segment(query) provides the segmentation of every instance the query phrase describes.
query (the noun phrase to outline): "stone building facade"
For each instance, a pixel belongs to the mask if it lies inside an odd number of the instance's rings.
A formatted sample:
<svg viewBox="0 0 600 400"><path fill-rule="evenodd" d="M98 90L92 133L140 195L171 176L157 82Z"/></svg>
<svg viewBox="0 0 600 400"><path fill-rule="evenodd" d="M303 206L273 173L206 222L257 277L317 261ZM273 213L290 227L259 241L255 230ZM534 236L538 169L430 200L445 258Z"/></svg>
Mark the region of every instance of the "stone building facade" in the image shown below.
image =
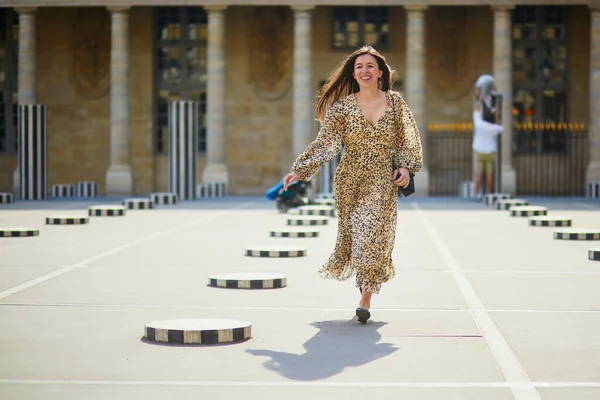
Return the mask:
<svg viewBox="0 0 600 400"><path fill-rule="evenodd" d="M295 156L314 138L318 130L314 112L314 97L321 83L348 52L363 42L381 50L399 76L398 86L415 115L425 142L431 123L462 123L471 121L473 83L480 74L493 73L504 96L504 109L514 110L503 117L509 139L503 141L502 178L505 191L514 191L517 178L511 157L515 101L528 96L549 105L544 109L561 115L555 118L582 123L588 127L590 155L587 179L600 181L600 6L589 5L590 0L553 2L552 7L562 7L557 13L535 0L510 3L491 0L487 6L471 0L410 1L372 0L366 8L361 1L320 1L294 0L270 2L246 0L185 1L181 0L4 0L0 2L1 18L0 191L13 191L18 181L15 104L37 103L47 105L48 159L48 185L86 180L97 181L100 194L144 194L168 189L166 105L170 99L198 100L202 114L198 154L198 176L204 181L227 181L230 195L261 195L287 172ZM550 58L549 77L545 82L526 76ZM428 157L419 179L421 193L428 194ZM555 47L544 59L537 44L555 38Z"/></svg>

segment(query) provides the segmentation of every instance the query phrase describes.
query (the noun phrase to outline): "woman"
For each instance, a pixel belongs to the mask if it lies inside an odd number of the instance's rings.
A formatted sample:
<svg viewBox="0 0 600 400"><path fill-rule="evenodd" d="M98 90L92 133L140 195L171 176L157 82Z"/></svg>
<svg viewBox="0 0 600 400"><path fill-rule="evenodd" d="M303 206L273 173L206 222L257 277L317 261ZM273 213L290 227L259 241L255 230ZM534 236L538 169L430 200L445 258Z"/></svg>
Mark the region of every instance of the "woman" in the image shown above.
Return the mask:
<svg viewBox="0 0 600 400"><path fill-rule="evenodd" d="M379 293L381 285L395 276L395 268L391 258L395 237L397 210L398 186L405 187L409 184L409 173L416 173L422 166L422 149L417 125L409 108L399 94L390 90L394 81L393 72L382 55L370 46L365 46L350 54L333 72L321 92L316 109L321 128L317 137L294 162L291 171L284 179L284 191L293 181L309 179L323 164L333 159L344 146L344 153L335 174L334 187L339 220L337 241L333 253L319 271L320 277L344 281L354 275L362 296L355 314L360 322L366 322L370 317L370 302L372 293Z"/></svg>

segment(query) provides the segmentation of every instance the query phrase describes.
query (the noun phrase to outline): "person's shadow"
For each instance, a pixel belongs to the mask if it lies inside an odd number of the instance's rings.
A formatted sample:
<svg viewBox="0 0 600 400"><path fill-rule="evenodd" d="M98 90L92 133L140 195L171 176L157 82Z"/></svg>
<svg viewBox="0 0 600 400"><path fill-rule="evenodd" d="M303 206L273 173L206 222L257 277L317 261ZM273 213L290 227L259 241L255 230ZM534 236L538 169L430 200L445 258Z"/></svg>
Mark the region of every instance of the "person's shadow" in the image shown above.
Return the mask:
<svg viewBox="0 0 600 400"><path fill-rule="evenodd" d="M341 372L346 368L359 366L389 355L399 349L388 343L378 343L382 336L376 331L387 323L369 321L366 325L359 324L354 320L348 321L332 321L314 322L310 324L320 329L314 336L304 343L305 353L298 354L268 350L257 350L251 349L245 350L252 355L270 357L263 365L269 369L293 380L305 381L318 380L333 376Z"/></svg>

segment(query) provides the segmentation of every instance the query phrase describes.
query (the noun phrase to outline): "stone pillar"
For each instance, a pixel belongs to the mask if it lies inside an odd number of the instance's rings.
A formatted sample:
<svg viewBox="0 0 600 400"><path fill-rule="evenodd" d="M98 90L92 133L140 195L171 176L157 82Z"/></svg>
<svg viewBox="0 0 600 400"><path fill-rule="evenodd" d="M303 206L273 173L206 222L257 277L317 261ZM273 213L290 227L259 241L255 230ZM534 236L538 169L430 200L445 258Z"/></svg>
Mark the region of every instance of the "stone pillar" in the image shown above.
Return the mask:
<svg viewBox="0 0 600 400"><path fill-rule="evenodd" d="M516 173L512 165L512 142L513 138L512 125L512 110L513 106L512 81L512 47L511 43L512 39L512 26L511 17L512 5L503 5L501 6L493 6L494 18L493 74L497 90L502 93L503 97L502 112L502 123L504 130L502 137L502 147L501 151L502 157L501 175L502 193L516 194Z"/></svg>
<svg viewBox="0 0 600 400"><path fill-rule="evenodd" d="M292 6L294 14L294 54L293 97L293 157L296 157L303 152L310 143L312 139L313 118L312 63L312 42L311 11L314 6Z"/></svg>
<svg viewBox="0 0 600 400"><path fill-rule="evenodd" d="M110 122L110 164L106 176L106 195L131 195L133 191L133 176L130 163L130 136L129 113L129 48L128 7L107 7L111 14L111 57Z"/></svg>
<svg viewBox="0 0 600 400"><path fill-rule="evenodd" d="M19 15L18 78L18 105L36 104L37 100L37 90L36 86L37 82L36 72L37 68L36 57L36 9L31 6L26 8L16 8L15 10ZM15 194L20 193L20 169L18 164L13 174L13 190Z"/></svg>
<svg viewBox="0 0 600 400"><path fill-rule="evenodd" d="M426 5L412 5L406 6L407 14L406 56L406 66L404 92L404 96L407 104L413 114L418 126L421 139L424 156L423 168L418 173L416 177L416 196L427 196L429 191L429 174L427 166L427 129L426 106L426 60L425 37L425 14L427 7Z"/></svg>
<svg viewBox="0 0 600 400"><path fill-rule="evenodd" d="M205 8L208 13L208 37L207 60L207 139L206 152L206 165L203 171L202 180L204 184L215 183L228 183L228 173L226 163L225 101L225 12L226 6L206 6Z"/></svg>
<svg viewBox="0 0 600 400"><path fill-rule="evenodd" d="M600 5L590 6L591 25L590 34L590 41L591 45L590 54L590 101L589 131L590 143L590 161L587 171L587 182L600 182Z"/></svg>

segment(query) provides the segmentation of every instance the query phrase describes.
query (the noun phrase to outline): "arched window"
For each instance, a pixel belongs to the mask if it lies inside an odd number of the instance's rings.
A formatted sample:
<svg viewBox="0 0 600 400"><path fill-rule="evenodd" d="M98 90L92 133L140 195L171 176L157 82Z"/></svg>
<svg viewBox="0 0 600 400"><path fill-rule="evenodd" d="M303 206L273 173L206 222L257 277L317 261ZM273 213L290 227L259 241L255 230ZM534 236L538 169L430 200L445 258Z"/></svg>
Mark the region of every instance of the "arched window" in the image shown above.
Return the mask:
<svg viewBox="0 0 600 400"><path fill-rule="evenodd" d="M155 152L162 155L168 151L168 102L174 100L192 100L199 102L199 114L198 151L203 154L206 150L206 123L205 119L206 109L207 49L208 24L207 15L202 7L156 7L155 12L155 51L156 113Z"/></svg>

